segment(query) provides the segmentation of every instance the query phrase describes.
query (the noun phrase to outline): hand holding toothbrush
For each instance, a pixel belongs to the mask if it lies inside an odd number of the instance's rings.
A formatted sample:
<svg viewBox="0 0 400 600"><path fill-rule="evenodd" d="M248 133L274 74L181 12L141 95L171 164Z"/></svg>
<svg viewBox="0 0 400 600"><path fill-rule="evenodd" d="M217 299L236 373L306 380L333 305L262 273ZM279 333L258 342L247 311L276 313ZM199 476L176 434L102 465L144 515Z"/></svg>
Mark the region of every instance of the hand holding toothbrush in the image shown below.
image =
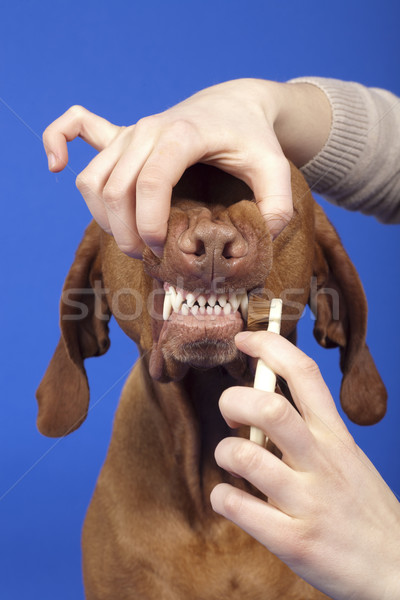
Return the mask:
<svg viewBox="0 0 400 600"><path fill-rule="evenodd" d="M315 362L285 339L271 332L241 332L235 337L238 348L250 356L260 358L275 372L286 380L300 414L280 395L250 388L232 387L223 393L220 400L221 413L232 429L242 424L258 427L280 448L282 461L263 447L249 440L235 437L224 439L216 448L216 460L221 467L246 479L269 498L266 502L227 484L220 484L212 491L211 500L214 510L236 523L280 558L294 571L310 583L336 600L355 598L365 600L393 600L400 597L400 504L372 464L353 439L337 411L329 391Z"/></svg>

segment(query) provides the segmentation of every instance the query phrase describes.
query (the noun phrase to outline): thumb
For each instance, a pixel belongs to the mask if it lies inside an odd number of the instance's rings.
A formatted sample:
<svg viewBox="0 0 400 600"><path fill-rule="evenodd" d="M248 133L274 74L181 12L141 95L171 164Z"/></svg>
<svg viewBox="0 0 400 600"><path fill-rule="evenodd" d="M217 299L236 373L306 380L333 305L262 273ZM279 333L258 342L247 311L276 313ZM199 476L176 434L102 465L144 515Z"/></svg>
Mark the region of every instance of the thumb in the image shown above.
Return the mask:
<svg viewBox="0 0 400 600"><path fill-rule="evenodd" d="M266 222L273 239L283 230L290 221L293 215L293 205L291 183L290 164L282 154L282 158L276 159L266 162L260 170L254 174L253 181L251 186L260 212Z"/></svg>

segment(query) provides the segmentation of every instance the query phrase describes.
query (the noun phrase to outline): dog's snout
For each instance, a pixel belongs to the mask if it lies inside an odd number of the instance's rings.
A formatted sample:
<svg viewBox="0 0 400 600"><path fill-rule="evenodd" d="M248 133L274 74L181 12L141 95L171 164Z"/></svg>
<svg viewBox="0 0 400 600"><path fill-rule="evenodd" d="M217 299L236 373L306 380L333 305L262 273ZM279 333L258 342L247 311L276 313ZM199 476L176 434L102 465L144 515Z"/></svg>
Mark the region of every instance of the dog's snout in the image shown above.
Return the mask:
<svg viewBox="0 0 400 600"><path fill-rule="evenodd" d="M219 220L212 220L210 216L203 216L190 223L188 228L181 235L178 240L178 248L181 253L181 258L186 265L190 265L197 270L205 272L217 272L221 275L227 275L241 259L246 256L248 249L247 242L241 234L232 223Z"/></svg>

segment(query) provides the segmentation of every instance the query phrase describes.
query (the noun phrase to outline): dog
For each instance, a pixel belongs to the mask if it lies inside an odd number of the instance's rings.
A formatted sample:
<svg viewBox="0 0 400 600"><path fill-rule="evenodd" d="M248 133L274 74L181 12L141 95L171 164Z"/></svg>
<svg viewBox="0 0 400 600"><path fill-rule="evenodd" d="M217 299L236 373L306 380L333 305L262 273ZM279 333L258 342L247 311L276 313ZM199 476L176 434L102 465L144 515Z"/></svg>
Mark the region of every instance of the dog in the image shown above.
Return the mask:
<svg viewBox="0 0 400 600"><path fill-rule="evenodd" d="M358 424L376 423L385 414L386 392L365 342L367 305L361 282L334 229L313 198L302 175L292 166L293 219L273 242L250 189L239 180L211 166L196 165L188 169L173 191L167 238L161 260L146 247L141 261L122 254L112 237L93 222L87 228L65 282L61 304L61 338L37 392L39 431L48 436L64 436L80 426L88 413L89 389L83 360L104 354L109 347L108 322L112 314L126 334L139 346L140 356L124 387L115 419L110 447L85 519L82 539L85 592L88 600L222 600L226 598L246 600L318 599L327 597L296 576L286 565L240 529L212 511L208 495L221 480L255 493L248 483L223 472L214 461L214 449L221 439L232 434L218 411L218 398L231 385L252 385L253 376L246 357L235 348L234 335L246 327L247 296L252 290L267 290L271 297L283 297L282 335L295 342L296 324L307 302L315 313L314 336L323 347L339 347L342 374L341 401L345 413Z"/></svg>

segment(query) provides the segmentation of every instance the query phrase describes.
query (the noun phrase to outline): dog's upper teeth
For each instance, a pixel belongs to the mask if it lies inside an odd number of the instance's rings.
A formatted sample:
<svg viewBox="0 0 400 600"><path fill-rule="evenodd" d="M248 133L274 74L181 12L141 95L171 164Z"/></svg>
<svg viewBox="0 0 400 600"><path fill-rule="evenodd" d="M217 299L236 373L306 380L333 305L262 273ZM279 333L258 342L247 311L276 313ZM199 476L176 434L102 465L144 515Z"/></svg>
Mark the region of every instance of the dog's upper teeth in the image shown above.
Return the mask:
<svg viewBox="0 0 400 600"><path fill-rule="evenodd" d="M234 312L238 309L240 301L239 297L234 293L232 291L229 295L229 302L231 305L233 313Z"/></svg>
<svg viewBox="0 0 400 600"><path fill-rule="evenodd" d="M226 303L224 307L223 306L223 311L225 315L226 315L230 314L232 309L231 310L231 305L230 303Z"/></svg>
<svg viewBox="0 0 400 600"><path fill-rule="evenodd" d="M177 289L173 305L174 312L178 312L180 310L184 299L182 293L178 290Z"/></svg>
<svg viewBox="0 0 400 600"><path fill-rule="evenodd" d="M164 285L165 293L163 311L163 319L168 320L173 310L176 313L181 312L182 315L186 316L190 314L195 315L199 314L202 315L228 315L235 312L240 308L243 319L247 319L248 307L248 298L246 292L238 293L232 291L228 294L217 294L212 292L208 295L203 293L199 295L195 293L177 289L172 285L165 283Z"/></svg>
<svg viewBox="0 0 400 600"><path fill-rule="evenodd" d="M218 302L219 304L222 308L225 307L225 306L227 302L227 295L225 294L220 294L218 297Z"/></svg>
<svg viewBox="0 0 400 600"><path fill-rule="evenodd" d="M189 292L186 296L186 302L189 307L193 307L194 304L196 300L196 296L192 293Z"/></svg>
<svg viewBox="0 0 400 600"><path fill-rule="evenodd" d="M215 306L217 298L215 294L213 293L211 293L207 301L210 306L213 307Z"/></svg>
<svg viewBox="0 0 400 600"><path fill-rule="evenodd" d="M198 295L197 301L200 307L204 307L206 305L207 301L206 297L204 295L200 295L199 297Z"/></svg>
<svg viewBox="0 0 400 600"><path fill-rule="evenodd" d="M171 294L166 293L164 298L163 313L163 320L167 320L169 317L172 311L172 301Z"/></svg>

